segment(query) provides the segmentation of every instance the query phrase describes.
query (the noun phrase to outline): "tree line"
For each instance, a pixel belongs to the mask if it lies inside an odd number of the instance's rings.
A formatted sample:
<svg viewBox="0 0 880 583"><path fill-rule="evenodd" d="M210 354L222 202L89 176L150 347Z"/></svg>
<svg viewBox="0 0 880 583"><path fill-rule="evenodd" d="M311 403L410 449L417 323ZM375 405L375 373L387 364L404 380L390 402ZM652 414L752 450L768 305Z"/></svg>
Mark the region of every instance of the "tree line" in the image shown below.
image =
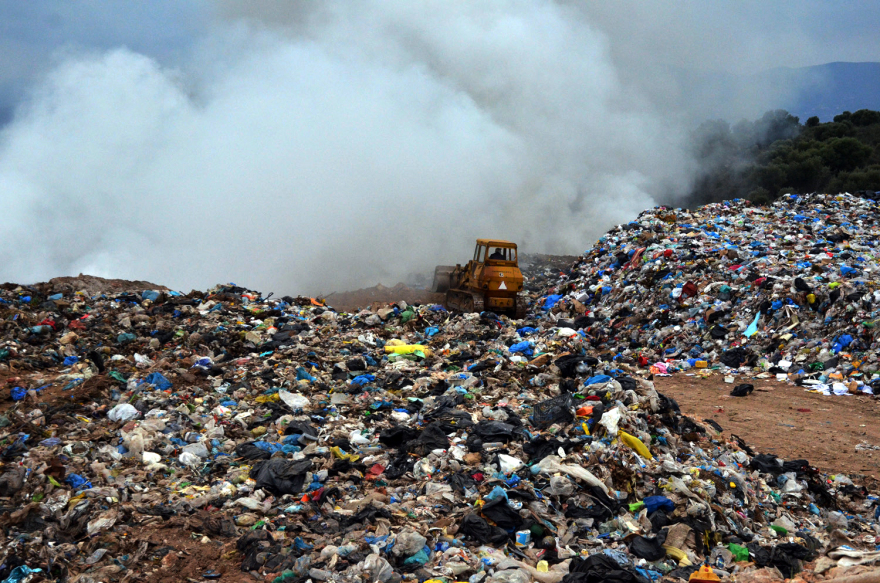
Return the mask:
<svg viewBox="0 0 880 583"><path fill-rule="evenodd" d="M732 125L722 120L704 122L693 133L694 156L699 162L700 172L685 205L691 206L735 198L747 198L758 204L766 204L787 193L880 191L880 112L864 109L855 112L846 111L834 117L833 121L822 123L818 117L811 117L802 125L798 118L783 110L769 111L756 121L743 120Z"/></svg>

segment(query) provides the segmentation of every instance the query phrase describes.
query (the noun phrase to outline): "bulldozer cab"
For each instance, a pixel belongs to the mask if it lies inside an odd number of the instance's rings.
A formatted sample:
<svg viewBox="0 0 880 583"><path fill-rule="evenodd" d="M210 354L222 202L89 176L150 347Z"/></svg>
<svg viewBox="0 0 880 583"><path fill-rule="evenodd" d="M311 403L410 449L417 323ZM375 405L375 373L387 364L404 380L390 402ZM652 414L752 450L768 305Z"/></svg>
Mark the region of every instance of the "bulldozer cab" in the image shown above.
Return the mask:
<svg viewBox="0 0 880 583"><path fill-rule="evenodd" d="M486 240L478 239L475 250L474 259L475 262L487 265L506 266L517 266L517 249L515 244L511 242Z"/></svg>

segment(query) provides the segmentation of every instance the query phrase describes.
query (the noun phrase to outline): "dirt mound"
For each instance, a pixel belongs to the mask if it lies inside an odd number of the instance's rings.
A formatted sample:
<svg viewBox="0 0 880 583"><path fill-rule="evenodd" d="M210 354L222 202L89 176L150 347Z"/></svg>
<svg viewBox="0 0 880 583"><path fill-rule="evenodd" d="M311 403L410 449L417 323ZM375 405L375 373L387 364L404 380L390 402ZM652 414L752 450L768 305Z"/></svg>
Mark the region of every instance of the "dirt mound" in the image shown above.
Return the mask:
<svg viewBox="0 0 880 583"><path fill-rule="evenodd" d="M389 304L403 300L409 304L436 304L445 305L445 294L432 292L423 286L409 285L401 282L391 288L381 284L372 287L343 292L335 292L323 298L337 310L352 311L369 307L375 303ZM541 289L547 285L551 277L558 277L560 272L568 270L577 257L573 256L532 254L521 254L519 258L520 267L524 275L526 290L531 291ZM423 276L422 280L430 283L430 278Z"/></svg>
<svg viewBox="0 0 880 583"><path fill-rule="evenodd" d="M369 306L374 303L394 303L402 300L410 304L443 304L445 300L445 294L433 293L425 289L413 288L403 283L399 283L393 287L389 287L379 284L373 287L338 293L332 293L324 298L328 304L339 310L348 311L354 311Z"/></svg>
<svg viewBox="0 0 880 583"><path fill-rule="evenodd" d="M132 291L155 290L167 290L167 287L140 280L133 281L120 279L108 279L90 275L80 274L75 277L57 277L36 285L39 288L45 286L47 291L62 292L70 292L83 291L90 295L105 293L116 293Z"/></svg>

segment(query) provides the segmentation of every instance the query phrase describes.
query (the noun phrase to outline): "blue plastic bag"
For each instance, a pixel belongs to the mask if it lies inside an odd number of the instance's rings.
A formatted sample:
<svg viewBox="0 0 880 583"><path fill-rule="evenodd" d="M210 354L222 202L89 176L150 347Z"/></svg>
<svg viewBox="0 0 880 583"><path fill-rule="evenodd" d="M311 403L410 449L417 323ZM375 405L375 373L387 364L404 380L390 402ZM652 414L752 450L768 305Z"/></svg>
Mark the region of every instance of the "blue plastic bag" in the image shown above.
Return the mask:
<svg viewBox="0 0 880 583"><path fill-rule="evenodd" d="M832 346L832 350L835 354L841 351L850 345L853 341L853 336L845 334L836 338Z"/></svg>
<svg viewBox="0 0 880 583"><path fill-rule="evenodd" d="M761 315L760 311L752 322L747 328L744 333L746 337L750 337L757 333L759 320Z"/></svg>
<svg viewBox="0 0 880 583"><path fill-rule="evenodd" d="M283 445L279 443L273 443L262 441L252 442L254 446L271 454L282 451Z"/></svg>
<svg viewBox="0 0 880 583"><path fill-rule="evenodd" d="M496 485L490 493L483 498L486 500L494 500L499 498L503 498L504 500L508 500L508 496L506 491L501 487Z"/></svg>
<svg viewBox="0 0 880 583"><path fill-rule="evenodd" d="M297 380L306 380L310 382L315 382L316 378L308 373L308 372L305 368L301 366L297 368Z"/></svg>
<svg viewBox="0 0 880 583"><path fill-rule="evenodd" d="M92 489L92 484L80 475L76 474L69 474L64 481L74 489Z"/></svg>
<svg viewBox="0 0 880 583"><path fill-rule="evenodd" d="M156 372L151 373L145 378L144 383L154 385L157 390L163 391L172 388L172 384L163 374Z"/></svg>
<svg viewBox="0 0 880 583"><path fill-rule="evenodd" d="M422 566L426 564L430 558L431 552L429 546L424 546L423 549L418 552L405 560L403 564L406 566Z"/></svg>
<svg viewBox="0 0 880 583"><path fill-rule="evenodd" d="M366 374L362 375L359 375L352 379L351 384L362 386L375 381L376 377L371 374Z"/></svg>
<svg viewBox="0 0 880 583"><path fill-rule="evenodd" d="M37 568L33 569L25 565L21 565L12 570L10 574L2 583L18 583L31 574L42 572L42 568Z"/></svg>
<svg viewBox="0 0 880 583"><path fill-rule="evenodd" d="M544 311L549 311L558 301L562 299L563 295L548 295L545 300L543 307Z"/></svg>
<svg viewBox="0 0 880 583"><path fill-rule="evenodd" d="M509 347L508 350L511 353L521 353L526 356L532 356L534 352L532 347L532 343L528 341L517 343Z"/></svg>
<svg viewBox="0 0 880 583"><path fill-rule="evenodd" d="M155 301L160 297L160 292L152 290L144 290L142 293L142 299L145 300Z"/></svg>
<svg viewBox="0 0 880 583"><path fill-rule="evenodd" d="M584 385L587 386L595 384L603 384L613 380L611 376L605 375L600 375L602 374L591 377L584 382Z"/></svg>
<svg viewBox="0 0 880 583"><path fill-rule="evenodd" d="M117 342L120 344L126 344L135 341L137 337L131 333L122 333L117 336Z"/></svg>
<svg viewBox="0 0 880 583"><path fill-rule="evenodd" d="M648 496L643 501L649 515L659 509L661 509L666 512L673 512L675 509L675 505L672 500L664 496Z"/></svg>

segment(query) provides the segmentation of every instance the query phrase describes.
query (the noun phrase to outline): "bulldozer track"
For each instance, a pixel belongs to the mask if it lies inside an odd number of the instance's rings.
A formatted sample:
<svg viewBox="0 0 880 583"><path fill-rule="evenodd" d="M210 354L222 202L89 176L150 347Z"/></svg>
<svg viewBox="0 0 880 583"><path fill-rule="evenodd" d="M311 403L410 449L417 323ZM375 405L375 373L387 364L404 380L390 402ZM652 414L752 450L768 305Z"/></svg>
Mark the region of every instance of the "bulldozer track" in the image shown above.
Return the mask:
<svg viewBox="0 0 880 583"><path fill-rule="evenodd" d="M484 311L484 298L480 295L474 294L465 290L447 290L447 308L466 313L476 312L478 313Z"/></svg>

